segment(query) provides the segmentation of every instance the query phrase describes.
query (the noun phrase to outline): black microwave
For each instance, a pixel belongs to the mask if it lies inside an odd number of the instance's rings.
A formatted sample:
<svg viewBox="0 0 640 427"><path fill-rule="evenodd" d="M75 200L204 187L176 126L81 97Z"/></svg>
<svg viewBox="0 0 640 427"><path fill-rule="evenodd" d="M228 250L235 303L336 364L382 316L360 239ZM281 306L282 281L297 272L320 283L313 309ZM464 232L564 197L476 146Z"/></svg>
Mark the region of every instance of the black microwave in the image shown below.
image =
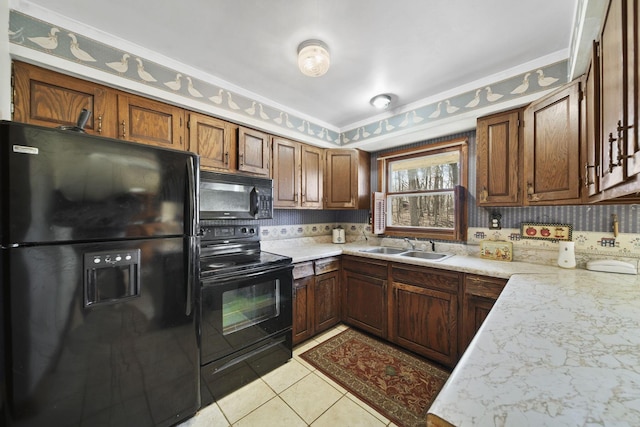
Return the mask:
<svg viewBox="0 0 640 427"><path fill-rule="evenodd" d="M203 171L200 174L200 218L205 220L234 219L271 219L273 215L273 184L272 179L242 175L235 175Z"/></svg>

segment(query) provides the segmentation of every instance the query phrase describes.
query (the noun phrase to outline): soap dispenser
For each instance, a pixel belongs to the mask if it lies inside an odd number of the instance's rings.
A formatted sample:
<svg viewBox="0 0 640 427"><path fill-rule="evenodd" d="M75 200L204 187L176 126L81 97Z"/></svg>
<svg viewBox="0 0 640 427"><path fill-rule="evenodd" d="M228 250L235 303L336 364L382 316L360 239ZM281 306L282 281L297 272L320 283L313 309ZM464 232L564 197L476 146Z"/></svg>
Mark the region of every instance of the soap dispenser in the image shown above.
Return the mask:
<svg viewBox="0 0 640 427"><path fill-rule="evenodd" d="M559 244L559 251L558 258L557 262L560 267L565 268L576 268L575 249L575 242L561 241Z"/></svg>

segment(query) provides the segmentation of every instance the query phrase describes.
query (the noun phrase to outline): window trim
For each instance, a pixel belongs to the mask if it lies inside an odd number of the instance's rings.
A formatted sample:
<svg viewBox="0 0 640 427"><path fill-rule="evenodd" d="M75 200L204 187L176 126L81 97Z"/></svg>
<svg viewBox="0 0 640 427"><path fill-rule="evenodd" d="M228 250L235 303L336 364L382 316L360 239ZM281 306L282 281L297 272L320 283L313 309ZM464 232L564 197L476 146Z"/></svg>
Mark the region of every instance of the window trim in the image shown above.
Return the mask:
<svg viewBox="0 0 640 427"><path fill-rule="evenodd" d="M404 149L384 154L377 159L378 179L378 187L386 196L389 161L400 160L405 158L418 157L428 154L436 154L454 150L458 150L460 154L460 182L454 189L455 211L459 213L456 217L456 222L453 229L427 228L423 227L417 228L406 227L400 228L386 226L386 217L384 234L388 236L396 236L433 239L453 241L466 241L468 212L467 205L468 169L468 138L464 137L426 145L415 148Z"/></svg>

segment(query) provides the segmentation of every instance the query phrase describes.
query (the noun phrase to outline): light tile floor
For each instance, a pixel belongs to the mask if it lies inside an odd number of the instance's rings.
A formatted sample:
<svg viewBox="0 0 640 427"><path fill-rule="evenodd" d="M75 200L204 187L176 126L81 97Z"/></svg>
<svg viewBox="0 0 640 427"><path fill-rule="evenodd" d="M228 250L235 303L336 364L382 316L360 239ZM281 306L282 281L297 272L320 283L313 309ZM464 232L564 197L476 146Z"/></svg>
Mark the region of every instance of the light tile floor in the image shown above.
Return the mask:
<svg viewBox="0 0 640 427"><path fill-rule="evenodd" d="M288 363L201 410L192 418L183 423L178 427L225 427L229 426L248 427L255 426L302 427L306 426L321 427L338 427L342 426L359 427L396 426L392 422L300 358L301 354L323 341L347 329L342 324L294 348L294 357Z"/></svg>

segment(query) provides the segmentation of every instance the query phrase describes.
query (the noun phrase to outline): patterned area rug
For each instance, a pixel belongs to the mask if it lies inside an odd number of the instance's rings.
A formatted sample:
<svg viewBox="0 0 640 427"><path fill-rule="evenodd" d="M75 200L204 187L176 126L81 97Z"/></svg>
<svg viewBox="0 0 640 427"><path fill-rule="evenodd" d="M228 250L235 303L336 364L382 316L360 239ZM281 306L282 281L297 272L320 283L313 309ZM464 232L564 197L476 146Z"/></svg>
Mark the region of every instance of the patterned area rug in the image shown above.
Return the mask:
<svg viewBox="0 0 640 427"><path fill-rule="evenodd" d="M426 412L449 376L448 372L417 357L355 330L349 329L302 354L301 357L384 415L398 425L408 427L426 425Z"/></svg>

